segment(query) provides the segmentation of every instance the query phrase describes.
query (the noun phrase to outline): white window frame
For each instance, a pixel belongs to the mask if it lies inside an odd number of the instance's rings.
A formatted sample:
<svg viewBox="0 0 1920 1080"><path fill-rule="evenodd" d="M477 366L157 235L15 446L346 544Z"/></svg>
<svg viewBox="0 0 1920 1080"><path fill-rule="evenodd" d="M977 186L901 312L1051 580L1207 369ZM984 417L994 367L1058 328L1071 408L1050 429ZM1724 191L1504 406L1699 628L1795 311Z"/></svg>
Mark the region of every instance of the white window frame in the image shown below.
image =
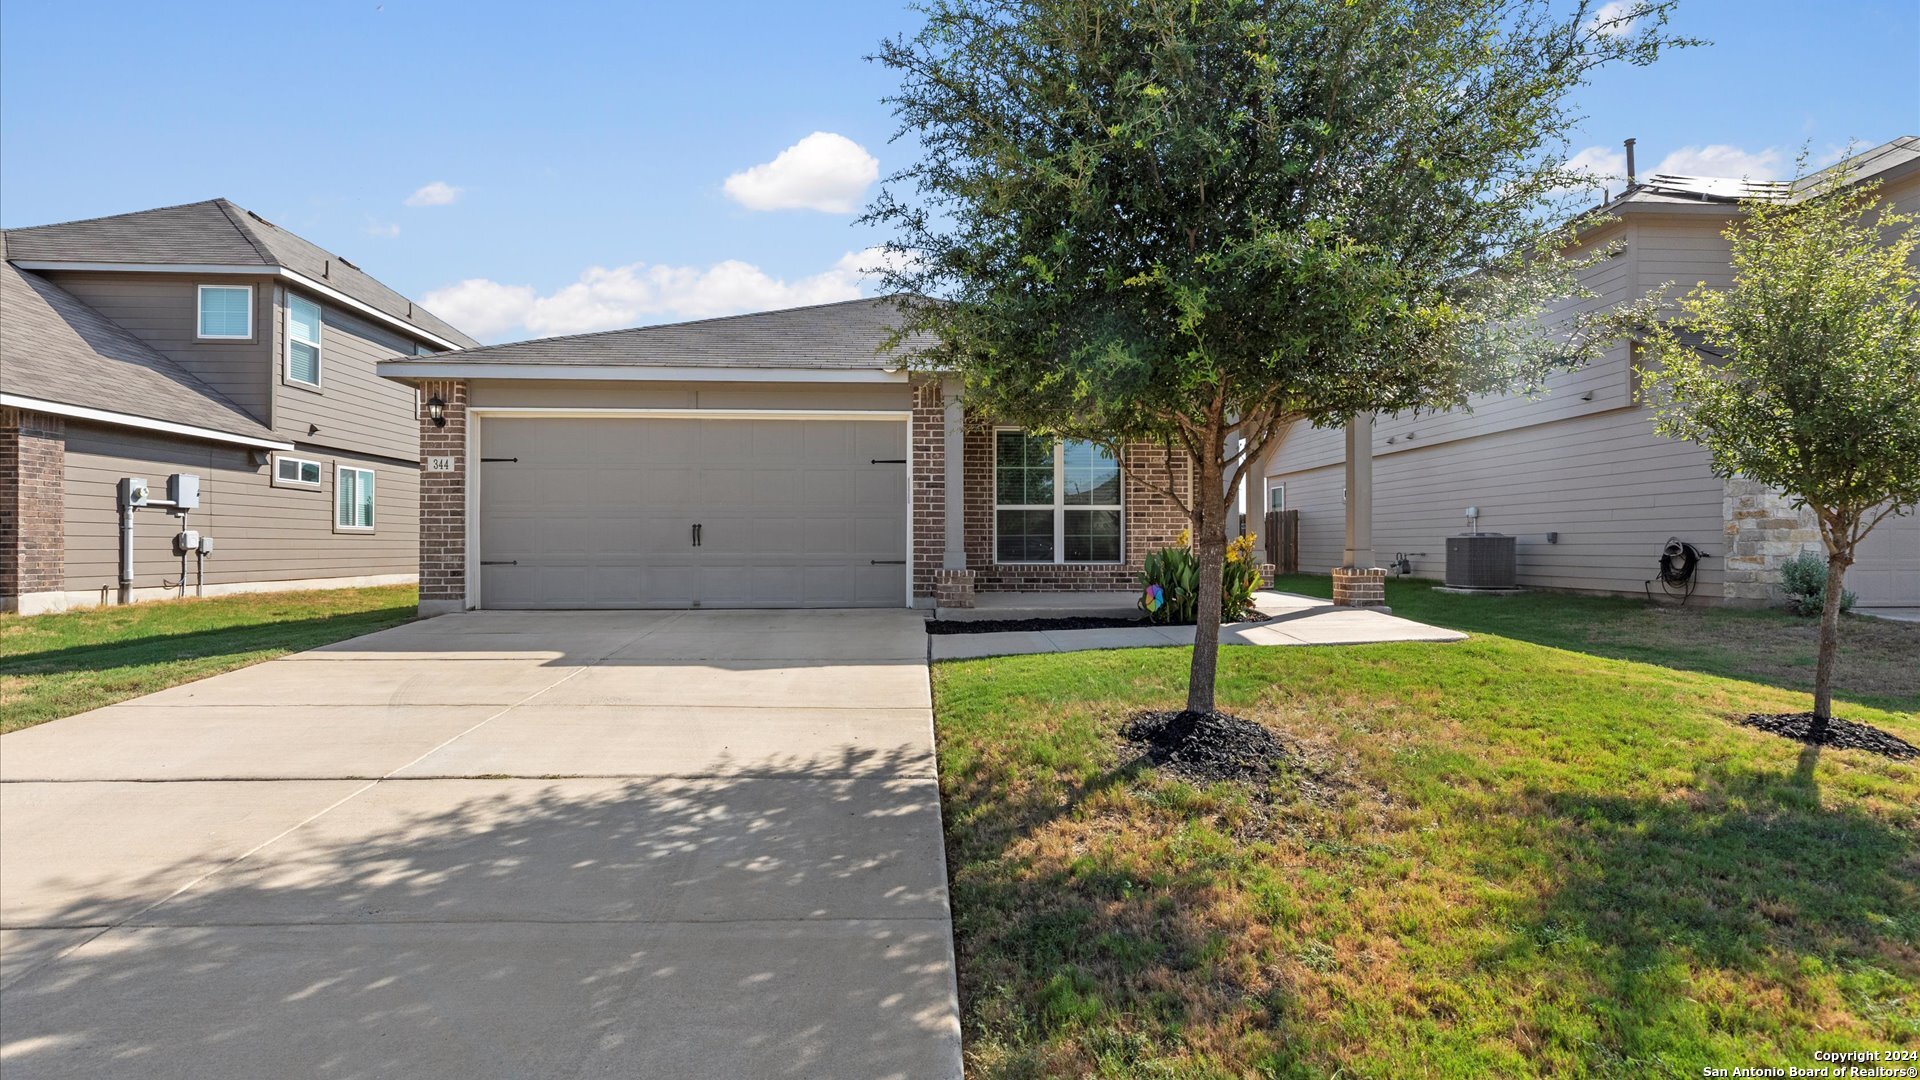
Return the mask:
<svg viewBox="0 0 1920 1080"><path fill-rule="evenodd" d="M1286 485L1282 483L1268 485L1267 511L1282 511L1286 510L1285 499L1285 491ZM1277 506L1275 496L1278 496Z"/></svg>
<svg viewBox="0 0 1920 1080"><path fill-rule="evenodd" d="M323 487L324 473L324 463L316 459L286 454L276 454L273 458L273 471L270 486L319 491ZM296 478L290 479L281 476L280 471L282 463L293 463L298 466L312 465L316 471L315 479L310 482Z"/></svg>
<svg viewBox="0 0 1920 1080"><path fill-rule="evenodd" d="M324 336L324 306L314 300L289 292L287 296L286 335L283 363L285 381L293 385L316 390L321 388L324 374L324 347L321 340ZM316 339L311 341L303 338L296 339L294 332L293 305L296 301L311 304L318 314L314 321ZM293 347L296 341L313 346L315 353L315 379L311 382L295 377L293 365Z"/></svg>
<svg viewBox="0 0 1920 1080"><path fill-rule="evenodd" d="M991 552L993 564L1011 566L1119 566L1126 563L1126 475L1123 467L1120 471L1121 498L1118 504L1077 504L1070 506L1065 502L1064 451L1067 441L1084 441L1055 438L1053 442L1054 500L1051 505L1027 504L1003 504L998 501L998 436L1003 432L1017 432L1026 436L1026 430L1016 426L1001 426L993 428L993 452L990 464L993 494ZM1054 550L1052 560L1004 560L999 556L998 523L1000 510L1052 510ZM1113 510L1120 514L1118 558L1111 560L1068 560L1065 556L1065 519L1068 510Z"/></svg>
<svg viewBox="0 0 1920 1080"><path fill-rule="evenodd" d="M373 533L377 525L378 503L376 474L374 469L358 465L336 464L335 487L332 496L332 511L335 532ZM369 489L374 495L372 520L366 525L341 521L339 497L344 477L346 473L361 473L366 475ZM356 511L358 499L355 503Z"/></svg>
<svg viewBox="0 0 1920 1080"><path fill-rule="evenodd" d="M196 289L196 304L195 319L197 340L226 341L254 341L255 293L252 284L199 284ZM247 295L246 312L247 324L246 333L234 335L205 333L203 294L210 289L223 290L244 290Z"/></svg>

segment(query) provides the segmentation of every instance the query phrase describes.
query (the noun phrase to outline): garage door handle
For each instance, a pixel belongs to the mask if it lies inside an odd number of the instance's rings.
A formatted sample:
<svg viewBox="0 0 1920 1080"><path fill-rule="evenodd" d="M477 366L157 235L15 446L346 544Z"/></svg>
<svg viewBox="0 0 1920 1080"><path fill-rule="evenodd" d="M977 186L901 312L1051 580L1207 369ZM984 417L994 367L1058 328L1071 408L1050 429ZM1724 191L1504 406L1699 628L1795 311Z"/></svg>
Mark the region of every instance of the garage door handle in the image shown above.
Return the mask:
<svg viewBox="0 0 1920 1080"><path fill-rule="evenodd" d="M691 546L697 547L701 546L702 540L701 532L702 526L697 523L691 526Z"/></svg>
<svg viewBox="0 0 1920 1080"><path fill-rule="evenodd" d="M905 565L907 560L887 560L871 559L869 565Z"/></svg>

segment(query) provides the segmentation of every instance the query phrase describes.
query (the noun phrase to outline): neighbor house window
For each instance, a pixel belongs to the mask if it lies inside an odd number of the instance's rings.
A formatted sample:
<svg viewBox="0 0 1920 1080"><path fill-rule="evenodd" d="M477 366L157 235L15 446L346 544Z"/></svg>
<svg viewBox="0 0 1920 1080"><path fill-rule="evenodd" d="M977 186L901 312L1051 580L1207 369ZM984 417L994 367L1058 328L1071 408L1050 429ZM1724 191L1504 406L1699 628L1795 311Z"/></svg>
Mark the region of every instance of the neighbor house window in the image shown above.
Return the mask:
<svg viewBox="0 0 1920 1080"><path fill-rule="evenodd" d="M995 557L1001 563L1109 563L1121 561L1121 476L1119 464L1105 448L1089 442L1036 437L1015 429L995 432Z"/></svg>
<svg viewBox="0 0 1920 1080"><path fill-rule="evenodd" d="M204 339L251 339L253 335L252 323L253 291L251 286L224 286L200 285L198 289L197 337Z"/></svg>
<svg viewBox="0 0 1920 1080"><path fill-rule="evenodd" d="M319 488L321 484L322 466L319 461L288 456L277 456L275 460L274 482L276 486L291 486Z"/></svg>
<svg viewBox="0 0 1920 1080"><path fill-rule="evenodd" d="M289 381L315 387L321 384L321 343L322 311L320 305L300 297L289 295L288 310L287 377Z"/></svg>
<svg viewBox="0 0 1920 1080"><path fill-rule="evenodd" d="M1269 487L1269 504L1268 509L1274 511L1282 511L1286 510L1285 501L1285 484L1277 484Z"/></svg>
<svg viewBox="0 0 1920 1080"><path fill-rule="evenodd" d="M373 470L341 466L336 471L336 528L343 530L372 530L375 522L375 479Z"/></svg>

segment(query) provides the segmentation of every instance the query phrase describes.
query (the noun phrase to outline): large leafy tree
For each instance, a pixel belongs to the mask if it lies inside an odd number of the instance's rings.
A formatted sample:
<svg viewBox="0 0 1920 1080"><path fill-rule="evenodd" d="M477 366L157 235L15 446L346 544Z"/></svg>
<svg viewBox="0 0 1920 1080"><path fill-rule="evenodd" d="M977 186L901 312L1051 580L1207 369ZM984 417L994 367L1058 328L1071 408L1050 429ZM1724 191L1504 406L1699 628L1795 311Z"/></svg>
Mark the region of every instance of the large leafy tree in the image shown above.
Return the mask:
<svg viewBox="0 0 1920 1080"><path fill-rule="evenodd" d="M886 43L877 57L902 79L890 103L923 152L868 213L894 229L892 286L912 296L908 331L934 331L932 362L963 375L968 405L1045 433L1117 443L1148 439L1184 463L1190 488L1168 490L1191 517L1201 592L1187 707L1212 710L1226 522L1238 482L1287 421L1335 426L1355 414L1463 407L1473 395L1536 385L1552 367L1577 364L1618 336L1608 318L1578 310L1549 326L1537 317L1552 298L1579 294L1551 210L1556 195L1581 182L1564 168L1571 94L1598 65L1649 62L1673 40L1664 30L1669 3L1643 2L1601 16L1577 0L929 0L918 33Z"/></svg>
<svg viewBox="0 0 1920 1080"><path fill-rule="evenodd" d="M1732 284L1726 289L1698 285L1650 335L1646 381L1661 433L1694 441L1709 449L1716 474L1745 477L1776 487L1813 512L1826 550L1827 574L1816 665L1812 738L1822 739L1829 722L1844 576L1862 539L1888 516L1913 512L1920 499L1920 280L1913 263L1920 236L1914 217L1877 202L1877 185L1850 186L1840 171L1796 201L1753 202L1725 234L1731 245Z"/></svg>

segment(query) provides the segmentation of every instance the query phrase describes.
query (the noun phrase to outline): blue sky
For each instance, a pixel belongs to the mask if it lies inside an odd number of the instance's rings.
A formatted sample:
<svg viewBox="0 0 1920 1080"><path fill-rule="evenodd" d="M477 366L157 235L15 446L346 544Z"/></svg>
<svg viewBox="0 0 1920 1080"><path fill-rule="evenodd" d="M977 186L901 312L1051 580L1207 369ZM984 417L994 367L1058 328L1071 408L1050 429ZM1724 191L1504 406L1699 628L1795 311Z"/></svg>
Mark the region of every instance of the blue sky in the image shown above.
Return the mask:
<svg viewBox="0 0 1920 1080"><path fill-rule="evenodd" d="M171 4L10 0L0 8L0 221L10 228L225 196L345 256L487 340L592 330L843 298L863 290L861 252L879 239L851 211L876 189L863 180L910 160L911 144L889 144L888 72L862 59L883 36L909 29L915 16L898 2L544 5L396 0ZM1674 54L1652 68L1611 71L1579 95L1588 160L1605 168L1622 137L1637 136L1640 169L1785 175L1803 142L1824 158L1854 138L1869 144L1920 131L1920 5L1913 0L1842 0L1825 4L1683 0L1674 27L1715 44Z"/></svg>

